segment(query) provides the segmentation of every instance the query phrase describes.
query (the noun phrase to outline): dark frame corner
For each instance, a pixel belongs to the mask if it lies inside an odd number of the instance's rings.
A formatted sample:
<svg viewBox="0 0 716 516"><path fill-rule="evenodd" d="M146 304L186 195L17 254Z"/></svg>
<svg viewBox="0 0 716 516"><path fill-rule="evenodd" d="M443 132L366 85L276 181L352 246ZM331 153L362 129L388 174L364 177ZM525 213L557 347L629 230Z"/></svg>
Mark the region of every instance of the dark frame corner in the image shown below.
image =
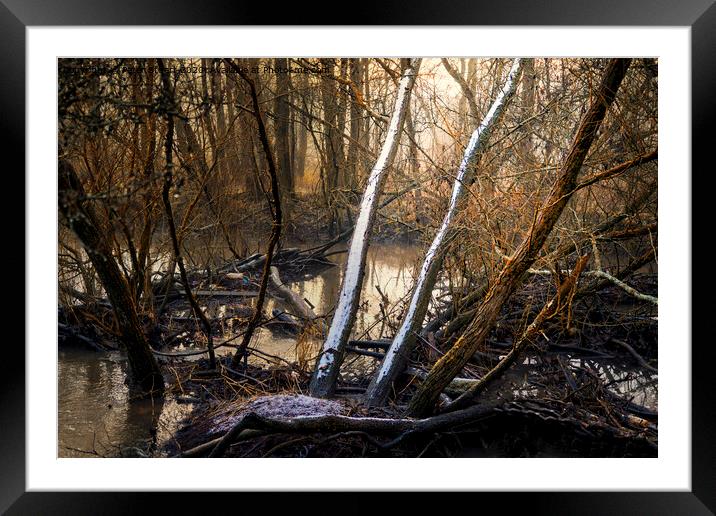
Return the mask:
<svg viewBox="0 0 716 516"><path fill-rule="evenodd" d="M716 114L716 70L713 53L716 49L716 5L713 0L652 1L644 0L569 1L533 2L526 0L494 2L460 0L449 5L423 0L406 3L388 0L377 5L361 4L352 15L353 23L364 25L638 25L691 26L692 35L692 169L692 242L692 279L712 273L704 243L711 234L709 205L711 188L704 184L704 178L712 178L713 160L709 148L713 146ZM24 152L17 151L25 148L25 28L37 25L161 25L332 24L336 20L320 19L316 13L335 12L319 4L296 15L278 14L254 3L215 0L210 2L153 0L119 2L78 0L0 0L0 83L2 90L0 117L2 157L19 156L16 170L25 170ZM712 281L692 282L692 491L685 493L668 492L638 493L534 493L510 494L510 501L541 514L716 514L716 409L713 367L716 357L706 326L714 310L713 294L707 290ZM0 510L13 514L89 514L101 504L103 513L125 513L129 507L141 508L160 495L167 511L178 507L181 514L189 508L185 494L59 493L25 493L25 353L18 340L6 342L2 371L3 388L0 392L2 435L0 442ZM355 508L374 508L373 495L354 497ZM15 192L25 192L24 174L11 173L7 165L1 169L19 180ZM212 507L219 499L244 505L247 501L214 494ZM420 504L423 496L415 493L407 504ZM478 496L496 501L497 493ZM15 241L25 242L25 228ZM685 175L688 171L668 171ZM693 186L695 178L700 188Z"/></svg>

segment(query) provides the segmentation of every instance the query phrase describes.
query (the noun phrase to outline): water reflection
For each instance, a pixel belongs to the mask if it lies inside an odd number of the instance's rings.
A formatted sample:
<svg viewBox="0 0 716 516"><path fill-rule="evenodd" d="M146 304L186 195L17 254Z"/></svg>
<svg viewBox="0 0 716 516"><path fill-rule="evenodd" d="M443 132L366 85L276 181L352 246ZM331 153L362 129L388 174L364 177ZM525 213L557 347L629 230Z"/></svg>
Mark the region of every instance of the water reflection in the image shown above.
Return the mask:
<svg viewBox="0 0 716 516"><path fill-rule="evenodd" d="M69 350L59 353L59 457L116 456L145 456L171 439L179 420L191 411L191 405L179 404L171 398L162 403L149 400L129 401L130 396L124 382L127 364L119 353L103 353ZM382 293L396 312L392 316L398 318L397 308L402 298L407 303L415 272L422 264L421 248L397 245L381 244L371 246L368 252L360 310L353 336L361 338L378 338L389 333L380 325ZM614 394L650 409L657 410L657 377L616 363L575 358L568 360L572 367L590 368ZM317 315L331 316L338 297L346 255L338 254L330 257L337 265L312 278L297 281L288 286L312 304ZM263 327L256 330L251 346L265 354L252 356L251 360L263 365L273 357L293 362L303 353L304 358L314 356L320 351L323 338L319 335L301 339L302 350L297 350L296 336L278 334ZM525 376L519 394L539 395L528 386L526 367L535 359L527 357L522 367L514 368L512 374ZM344 370L360 370L363 365L372 367L376 362L366 357L349 356ZM230 334L232 312L224 305L215 305L213 316L224 315L227 321L226 331ZM286 310L279 302L267 297L265 311L270 314L274 308ZM233 353L233 348L227 347L217 349L217 354ZM438 284L436 292L446 286Z"/></svg>
<svg viewBox="0 0 716 516"><path fill-rule="evenodd" d="M397 310L397 302L409 295L413 282L413 274L421 264L421 249L415 246L384 244L376 244L369 248L366 261L366 270L361 297L361 305L354 328L354 336L361 338L381 338L381 325L377 323L382 317L380 305L384 301L381 292L387 297L387 305ZM338 298L347 254L337 254L328 258L338 265L327 269L318 276L305 280L300 280L290 284L290 288L308 301L317 315L331 317ZM296 359L296 341L295 337L278 335L265 328L260 328L256 332L251 345L273 355L292 361ZM319 350L322 343L321 335L302 339L302 344L310 347L314 355ZM267 298L264 311L269 314L273 309L288 310L285 306L273 299ZM227 348L224 353L232 351Z"/></svg>
<svg viewBox="0 0 716 516"><path fill-rule="evenodd" d="M191 410L191 405L179 404L173 399L152 402L151 400L129 401L130 396L125 381L127 362L119 353L100 353L75 350L60 351L58 372L59 384L59 437L58 456L63 457L121 456L143 456L171 438L178 425L178 421ZM369 248L362 298L363 302L361 314L356 323L356 334L362 334L375 324L376 318L380 316L381 290L393 305L410 291L415 266L419 266L420 252L419 248L393 245L375 245ZM337 254L330 257L337 265L310 279L295 282L289 286L310 302L318 315L331 315L340 289L346 254ZM296 336L283 336L263 327L255 332L251 345L266 354L253 356L251 360L263 365L274 356L293 362L298 357ZM301 339L308 357L316 354L320 349L323 339L319 336ZM287 309L274 299L266 298L265 312L270 313L274 308ZM218 310L214 315L230 315L225 305L211 306L211 310ZM233 352L233 348L227 347L216 350L219 355Z"/></svg>
<svg viewBox="0 0 716 516"><path fill-rule="evenodd" d="M149 399L130 401L129 391L124 382L127 366L126 359L116 352L92 352L81 350L68 350L59 352L58 371L58 457L147 456L160 444L167 441L178 427L178 422L189 410L189 406L177 404L174 400Z"/></svg>
<svg viewBox="0 0 716 516"><path fill-rule="evenodd" d="M621 399L658 413L658 375L635 367L633 365L612 359L597 359L581 358L568 358L562 361L571 371L588 370L599 379L602 385L612 394ZM513 392L518 397L541 396L542 392L541 388L529 382L529 375L540 362L540 357L526 356L522 361L519 367L512 368L511 375L515 387Z"/></svg>

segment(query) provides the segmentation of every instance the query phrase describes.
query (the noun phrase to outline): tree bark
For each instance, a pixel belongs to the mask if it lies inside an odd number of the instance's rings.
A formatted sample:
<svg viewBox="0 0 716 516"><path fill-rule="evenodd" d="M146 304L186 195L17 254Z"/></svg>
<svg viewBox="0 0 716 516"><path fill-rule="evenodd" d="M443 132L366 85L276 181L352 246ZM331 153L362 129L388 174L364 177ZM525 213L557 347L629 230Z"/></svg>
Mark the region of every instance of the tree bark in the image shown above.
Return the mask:
<svg viewBox="0 0 716 516"><path fill-rule="evenodd" d="M359 164L358 149L358 145L362 137L362 129L361 110L358 101L355 97L355 91L351 97L350 112L350 138L347 154L347 179L349 183L349 187L353 189L357 187L357 183ZM349 63L350 65L350 81L359 92L361 88L363 72L361 59L351 58Z"/></svg>
<svg viewBox="0 0 716 516"><path fill-rule="evenodd" d="M164 382L161 372L142 329L136 310L131 289L121 272L112 252L106 237L107 232L101 226L96 212L89 202L85 200L85 192L71 164L61 158L58 168L59 208L68 225L81 241L113 307L122 336L122 342L126 348L132 379L145 393L161 393L164 389Z"/></svg>
<svg viewBox="0 0 716 516"><path fill-rule="evenodd" d="M332 236L342 231L342 224L337 204L338 189L344 186L342 180L345 163L343 152L342 128L338 125L339 113L339 107L337 99L339 91L333 79L328 77L334 76L334 59L322 59L321 64L326 71L326 76L321 79L323 83L321 92L325 124L324 143L326 160L325 179L325 188L328 206L331 213L331 219L329 225L329 231Z"/></svg>
<svg viewBox="0 0 716 516"><path fill-rule="evenodd" d="M333 392L352 327L356 317L364 274L367 251L381 191L389 169L398 150L398 146L410 100L411 91L420 65L420 59L415 59L404 71L399 85L392 116L380 154L369 177L351 242L342 286L337 307L321 354L312 377L310 389L311 396L328 397Z"/></svg>
<svg viewBox="0 0 716 516"><path fill-rule="evenodd" d="M299 111L295 116L297 120L293 123L295 139L295 151L293 155L294 187L296 182L304 177L306 159L308 144L307 117L306 112ZM297 98L305 96L309 85L307 74L299 74L296 80L298 87L295 93Z"/></svg>
<svg viewBox="0 0 716 516"><path fill-rule="evenodd" d="M450 204L441 226L426 254L422 267L415 286L407 313L386 356L368 389L366 399L369 405L383 405L387 399L393 382L404 368L415 344L417 333L422 325L435 282L437 278L448 243L451 224L458 211L466 192L465 183L469 184L474 174L474 170L494 128L500 119L505 107L514 94L523 63L523 59L515 59L511 70L502 90L493 103L485 118L474 131L461 162L453 188Z"/></svg>
<svg viewBox="0 0 716 516"><path fill-rule="evenodd" d="M462 91L464 100L467 104L473 122L477 122L479 119L479 111L473 92L468 83L459 71L454 68L446 58L442 58L441 61L446 70L460 87Z"/></svg>
<svg viewBox="0 0 716 516"><path fill-rule="evenodd" d="M445 355L434 365L425 381L420 385L409 406L408 413L414 416L420 416L431 412L442 390L455 377L483 343L492 329L501 308L515 290L521 277L533 263L552 230L573 192L579 172L607 110L613 101L630 63L630 59L612 59L608 64L600 85L588 110L582 119L565 162L553 187L539 214L534 227L514 254L507 262L479 308L473 320L465 332Z"/></svg>
<svg viewBox="0 0 716 516"><path fill-rule="evenodd" d="M579 277L588 260L588 254L578 260L570 276L563 282L555 295L543 308L513 346L509 353L492 369L483 377L443 410L447 412L467 407L471 401L491 383L502 375L517 359L526 346L540 329L546 321L559 313L570 304L575 293Z"/></svg>
<svg viewBox="0 0 716 516"><path fill-rule="evenodd" d="M289 150L289 130L290 114L288 98L290 87L290 78L288 72L288 60L284 58L276 58L273 65L276 70L276 94L274 104L274 137L277 160L277 170L280 188L284 200L293 194L294 188L293 173L291 165L291 156ZM286 203L283 202L284 216L286 215Z"/></svg>
<svg viewBox="0 0 716 516"><path fill-rule="evenodd" d="M257 90L254 81L246 74L242 68L229 59L224 60L249 86L253 110L253 115L257 122L260 140L262 145L270 176L272 202L271 207L273 222L258 296L254 313L246 329L241 343L232 359L232 367L238 367L245 354L253 334L260 321L270 273L271 261L280 237L283 220L279 182L275 159L268 138L268 134L261 114Z"/></svg>

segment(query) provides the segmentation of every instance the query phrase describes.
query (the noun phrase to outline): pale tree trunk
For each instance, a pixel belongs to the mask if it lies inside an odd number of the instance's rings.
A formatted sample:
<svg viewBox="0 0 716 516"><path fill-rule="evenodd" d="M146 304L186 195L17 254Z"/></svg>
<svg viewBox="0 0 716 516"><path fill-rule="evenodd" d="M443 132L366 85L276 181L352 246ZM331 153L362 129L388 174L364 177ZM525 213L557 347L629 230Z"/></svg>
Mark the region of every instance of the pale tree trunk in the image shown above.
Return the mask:
<svg viewBox="0 0 716 516"><path fill-rule="evenodd" d="M517 287L522 276L534 262L575 189L577 176L609 107L613 101L630 63L630 59L614 59L609 62L600 85L594 96L594 100L580 123L569 153L554 185L537 217L533 228L513 255L508 260L478 309L474 318L464 333L453 346L433 367L411 401L408 410L409 414L417 416L431 412L441 392L462 369L467 362L482 345L493 327L501 308Z"/></svg>
<svg viewBox="0 0 716 516"><path fill-rule="evenodd" d="M515 59L512 67L502 90L493 103L485 118L475 130L472 135L465 152L454 183L450 204L442 224L427 253L413 291L412 299L405 317L377 373L374 377L366 394L366 401L372 405L383 405L387 399L392 384L397 375L403 370L414 347L417 334L422 324L437 276L442 264L442 260L449 241L450 226L466 193L465 184L471 182L476 166L494 128L498 123L507 104L514 94L523 63L523 59Z"/></svg>
<svg viewBox="0 0 716 516"><path fill-rule="evenodd" d="M403 72L398 89L391 119L381 151L369 177L351 242L338 304L321 354L317 362L310 386L311 395L319 397L329 396L333 392L352 327L356 317L362 284L369 241L381 191L388 171L395 157L407 112L409 108L411 92L420 64L420 59L415 59Z"/></svg>

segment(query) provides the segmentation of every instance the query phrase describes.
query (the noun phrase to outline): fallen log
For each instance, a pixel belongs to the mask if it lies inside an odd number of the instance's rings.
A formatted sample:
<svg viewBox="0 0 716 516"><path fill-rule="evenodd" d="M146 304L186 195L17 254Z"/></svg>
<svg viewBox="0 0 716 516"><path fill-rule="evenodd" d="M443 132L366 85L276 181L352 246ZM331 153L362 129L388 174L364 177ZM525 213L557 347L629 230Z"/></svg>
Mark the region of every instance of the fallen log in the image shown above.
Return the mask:
<svg viewBox="0 0 716 516"><path fill-rule="evenodd" d="M366 356L382 360L386 354L380 352L376 352L363 349L359 349L354 347L348 346L346 349L347 352L363 356Z"/></svg>
<svg viewBox="0 0 716 516"><path fill-rule="evenodd" d="M475 421L495 412L496 404L474 405L464 410L439 415L423 419L399 418L359 417L330 414L328 415L289 417L265 417L252 412L246 414L218 441L210 453L208 457L222 457L233 442L246 438L246 432L258 430L275 433L310 433L314 432L329 433L356 431L382 435L398 435L398 437L382 445L386 448L393 447L410 435L434 432ZM208 448L208 442L204 449Z"/></svg>
<svg viewBox="0 0 716 516"><path fill-rule="evenodd" d="M479 383L478 379L455 377L445 389L445 393L452 395L460 395L475 385ZM428 373L422 370L413 367L409 367L404 370L405 374L419 378L422 380L426 379Z"/></svg>
<svg viewBox="0 0 716 516"><path fill-rule="evenodd" d="M258 292L254 291L247 291L225 290L202 290L198 291L194 291L194 295L198 297L254 297L258 295Z"/></svg>
<svg viewBox="0 0 716 516"><path fill-rule="evenodd" d="M381 339L377 340L352 340L348 342L351 347L365 349L387 349L390 345L391 341L386 339Z"/></svg>
<svg viewBox="0 0 716 516"><path fill-rule="evenodd" d="M277 268L272 266L269 278L272 286L278 293L282 301L291 308L293 314L305 320L310 321L317 319L317 315L301 296L294 292L282 282Z"/></svg>

